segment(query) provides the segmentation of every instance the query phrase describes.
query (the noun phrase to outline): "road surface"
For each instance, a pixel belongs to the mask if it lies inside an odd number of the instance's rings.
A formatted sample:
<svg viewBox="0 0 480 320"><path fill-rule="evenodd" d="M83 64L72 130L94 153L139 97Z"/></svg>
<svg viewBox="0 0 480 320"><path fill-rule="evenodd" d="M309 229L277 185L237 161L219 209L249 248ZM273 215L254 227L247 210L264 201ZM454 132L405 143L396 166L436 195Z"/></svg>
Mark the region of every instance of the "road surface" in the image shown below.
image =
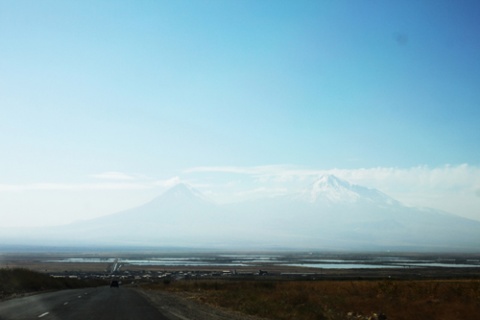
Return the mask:
<svg viewBox="0 0 480 320"><path fill-rule="evenodd" d="M120 320L133 320L137 319L146 320L169 320L163 315L143 297L135 291L125 287L119 288L99 287L95 288L66 290L41 294L0 302L0 320L28 319L55 320L83 320L87 319L92 320L107 320L111 319Z"/></svg>

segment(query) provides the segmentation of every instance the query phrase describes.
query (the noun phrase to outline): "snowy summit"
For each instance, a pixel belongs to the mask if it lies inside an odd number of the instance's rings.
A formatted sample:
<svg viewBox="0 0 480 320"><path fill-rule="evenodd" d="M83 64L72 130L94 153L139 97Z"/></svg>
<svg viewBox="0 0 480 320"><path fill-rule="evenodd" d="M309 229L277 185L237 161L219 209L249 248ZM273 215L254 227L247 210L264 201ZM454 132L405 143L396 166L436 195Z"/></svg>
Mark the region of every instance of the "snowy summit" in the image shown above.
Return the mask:
<svg viewBox="0 0 480 320"><path fill-rule="evenodd" d="M310 187L302 192L301 198L312 203L346 203L369 202L384 203L386 202L391 204L397 202L397 201L381 192L377 190L353 184L345 180L343 180L333 175L322 175L319 179L314 182Z"/></svg>

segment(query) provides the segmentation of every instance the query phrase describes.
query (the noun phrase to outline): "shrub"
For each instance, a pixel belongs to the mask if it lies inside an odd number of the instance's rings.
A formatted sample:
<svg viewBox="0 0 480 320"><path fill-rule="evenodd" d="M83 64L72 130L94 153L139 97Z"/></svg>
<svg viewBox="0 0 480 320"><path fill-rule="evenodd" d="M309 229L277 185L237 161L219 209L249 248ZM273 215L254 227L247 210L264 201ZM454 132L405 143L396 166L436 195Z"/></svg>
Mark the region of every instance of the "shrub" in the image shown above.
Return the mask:
<svg viewBox="0 0 480 320"><path fill-rule="evenodd" d="M77 279L63 278L53 278L46 274L41 273L21 268L16 268L12 269L0 269L0 298L13 294L41 291L44 290L55 290L86 287L96 286L106 284L102 281L85 281Z"/></svg>

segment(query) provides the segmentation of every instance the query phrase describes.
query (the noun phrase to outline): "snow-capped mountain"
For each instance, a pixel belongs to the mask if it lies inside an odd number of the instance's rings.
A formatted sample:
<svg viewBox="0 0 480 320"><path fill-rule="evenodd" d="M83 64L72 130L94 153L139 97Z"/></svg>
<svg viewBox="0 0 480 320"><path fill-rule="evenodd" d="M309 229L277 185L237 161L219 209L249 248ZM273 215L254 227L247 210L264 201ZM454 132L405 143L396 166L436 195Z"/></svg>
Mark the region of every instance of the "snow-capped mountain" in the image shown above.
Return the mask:
<svg viewBox="0 0 480 320"><path fill-rule="evenodd" d="M314 203L316 202L331 203L354 203L359 202L384 203L393 204L399 202L376 189L372 189L350 183L333 175L323 175L313 183L310 187L305 189L298 198Z"/></svg>
<svg viewBox="0 0 480 320"><path fill-rule="evenodd" d="M174 186L166 191L161 195L153 200L152 203L167 202L177 202L177 204L181 203L190 202L194 202L198 204L201 203L209 203L213 204L213 202L204 195L201 192L189 185L184 183L179 183Z"/></svg>
<svg viewBox="0 0 480 320"><path fill-rule="evenodd" d="M159 196L147 203L139 207L122 212L122 216L128 217L132 216L131 212L134 211L137 217L147 218L155 220L157 216L167 213L176 213L169 216L171 220L177 219L182 215L188 214L191 212L197 212L197 215L202 214L207 214L214 210L215 204L200 192L194 188L186 184L181 183L172 187ZM110 217L118 216L118 215L113 215Z"/></svg>
<svg viewBox="0 0 480 320"><path fill-rule="evenodd" d="M292 248L370 250L476 250L480 245L480 222L437 211L407 207L380 191L349 183L329 174L321 177L299 194L277 197L271 197L227 205L217 205L196 189L184 184L176 185L151 201L141 206L103 217L66 226L39 230L31 233L30 241L81 245L138 245L243 248L279 247Z"/></svg>

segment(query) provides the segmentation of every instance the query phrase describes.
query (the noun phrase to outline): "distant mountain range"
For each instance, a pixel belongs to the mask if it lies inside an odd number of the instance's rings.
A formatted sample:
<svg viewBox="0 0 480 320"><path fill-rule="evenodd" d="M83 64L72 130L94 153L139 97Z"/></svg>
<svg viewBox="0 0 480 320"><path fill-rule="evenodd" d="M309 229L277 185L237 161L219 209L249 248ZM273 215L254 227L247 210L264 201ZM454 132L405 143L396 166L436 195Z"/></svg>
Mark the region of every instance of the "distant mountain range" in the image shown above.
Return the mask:
<svg viewBox="0 0 480 320"><path fill-rule="evenodd" d="M72 245L153 246L164 247L169 246L235 249L319 249L342 250L471 251L480 248L480 222L436 210L407 207L380 191L349 183L332 175L324 175L300 193L271 197L233 204L219 205L209 200L197 190L185 184L178 184L144 205L100 218L59 227L31 229L27 232L3 230L0 241L4 243L42 243L48 245Z"/></svg>

